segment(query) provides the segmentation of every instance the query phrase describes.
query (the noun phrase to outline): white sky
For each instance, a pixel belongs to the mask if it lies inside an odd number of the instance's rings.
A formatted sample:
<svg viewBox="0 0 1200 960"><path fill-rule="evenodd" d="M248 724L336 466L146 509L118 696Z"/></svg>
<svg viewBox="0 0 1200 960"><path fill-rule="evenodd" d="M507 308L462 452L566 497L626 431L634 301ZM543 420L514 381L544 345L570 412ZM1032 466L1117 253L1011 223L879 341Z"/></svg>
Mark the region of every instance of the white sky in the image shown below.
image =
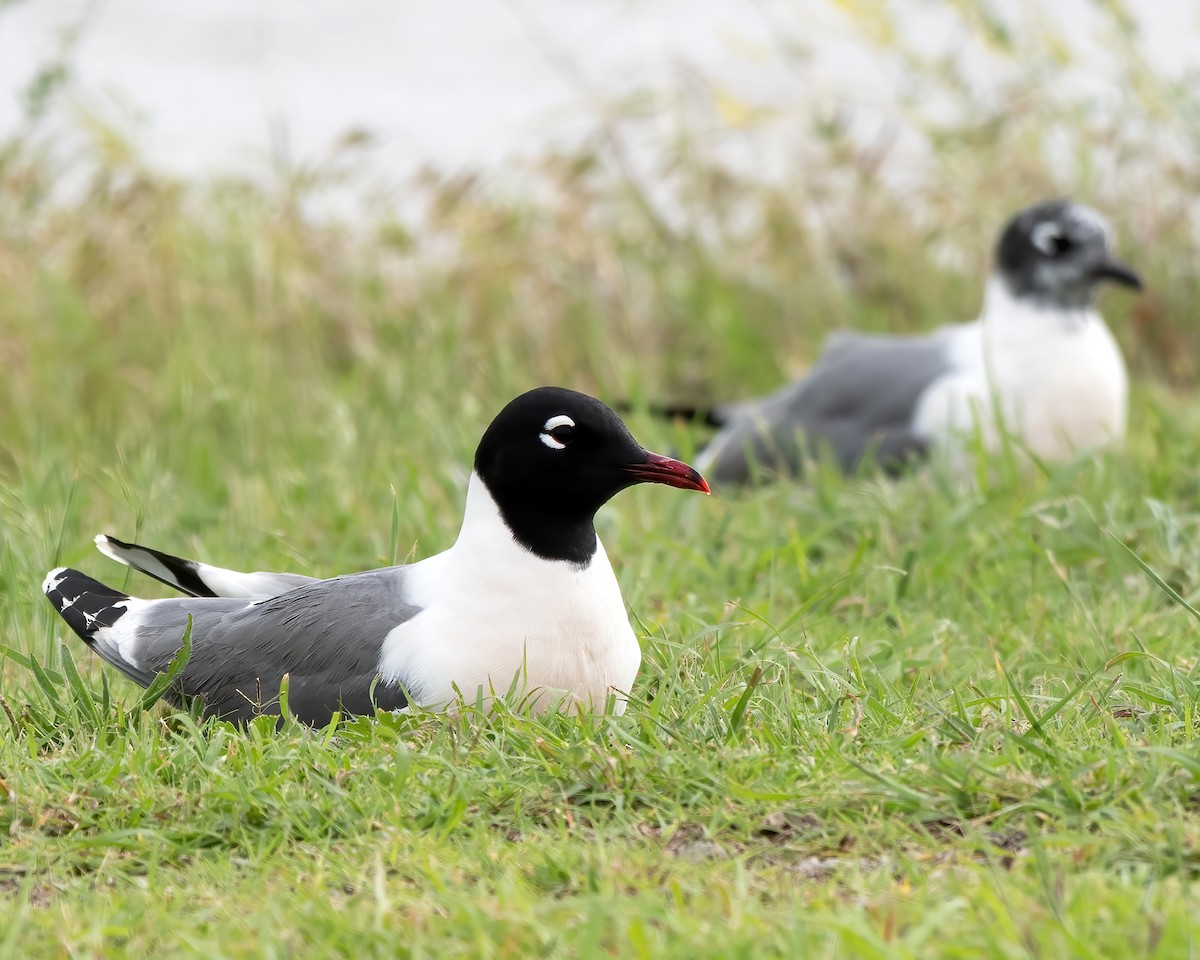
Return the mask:
<svg viewBox="0 0 1200 960"><path fill-rule="evenodd" d="M348 127L368 128L379 143L373 161L382 170L401 175L428 161L447 167L501 164L506 157L577 137L595 115L594 101L633 90L667 91L686 66L742 101L784 108L824 93L871 110L886 111L893 86L885 65L867 54L829 0L250 0L20 0L7 6L0 0L0 136L18 127L22 114L18 94L58 47L64 28L86 22L76 54L76 93L68 113L86 108L137 133L137 141L152 161L183 173L262 167L271 153L272 131L285 130L290 157L302 160L319 156ZM1130 0L1145 47L1169 73L1200 67L1200 4L1189 0ZM1090 0L1055 0L1053 14L1085 61L1074 80L1103 86L1105 39L1094 34ZM919 44L946 49L956 44L955 17L931 0L895 0L908 8L904 23ZM781 41L796 41L814 54L800 66L781 57ZM1051 4L1011 3L1027 18L1044 18Z"/></svg>

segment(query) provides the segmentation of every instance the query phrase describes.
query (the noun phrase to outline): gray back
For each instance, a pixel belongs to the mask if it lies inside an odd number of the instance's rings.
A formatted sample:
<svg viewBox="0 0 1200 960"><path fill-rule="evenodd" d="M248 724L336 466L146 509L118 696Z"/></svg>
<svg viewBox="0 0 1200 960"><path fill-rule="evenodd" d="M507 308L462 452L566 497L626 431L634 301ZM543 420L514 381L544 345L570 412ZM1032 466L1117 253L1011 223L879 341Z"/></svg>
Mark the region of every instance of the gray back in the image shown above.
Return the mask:
<svg viewBox="0 0 1200 960"><path fill-rule="evenodd" d="M716 483L745 483L751 476L753 463L770 472L799 473L805 460L827 447L843 471L852 473L867 454L872 454L881 465L890 466L925 453L925 442L912 432L912 421L918 401L929 384L951 369L948 344L954 328L943 328L921 337L894 337L845 332L831 336L819 360L808 375L760 401L739 407L739 416L716 436L702 457L700 468Z"/></svg>

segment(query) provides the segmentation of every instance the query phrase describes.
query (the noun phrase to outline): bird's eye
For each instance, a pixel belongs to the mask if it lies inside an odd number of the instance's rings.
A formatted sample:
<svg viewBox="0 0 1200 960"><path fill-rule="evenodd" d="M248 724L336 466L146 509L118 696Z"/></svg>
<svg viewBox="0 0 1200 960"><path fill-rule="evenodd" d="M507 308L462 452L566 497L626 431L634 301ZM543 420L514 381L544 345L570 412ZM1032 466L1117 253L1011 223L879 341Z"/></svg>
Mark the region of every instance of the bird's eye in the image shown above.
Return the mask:
<svg viewBox="0 0 1200 960"><path fill-rule="evenodd" d="M560 415L551 418L546 422L540 435L540 439L546 446L556 450L565 449L573 439L575 424L571 418L565 415Z"/></svg>
<svg viewBox="0 0 1200 960"><path fill-rule="evenodd" d="M1044 223L1034 229L1031 239L1035 246L1043 253L1049 256L1058 257L1070 250L1074 245L1070 237L1063 233L1058 224Z"/></svg>

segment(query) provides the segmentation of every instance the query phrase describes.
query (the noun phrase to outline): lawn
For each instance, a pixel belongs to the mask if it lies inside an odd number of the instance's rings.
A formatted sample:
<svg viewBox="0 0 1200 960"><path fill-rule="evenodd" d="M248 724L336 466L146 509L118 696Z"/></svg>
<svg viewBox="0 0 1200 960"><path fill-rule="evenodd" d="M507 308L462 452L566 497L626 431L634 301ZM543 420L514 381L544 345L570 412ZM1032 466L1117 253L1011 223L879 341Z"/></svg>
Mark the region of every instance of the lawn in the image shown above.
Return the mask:
<svg viewBox="0 0 1200 960"><path fill-rule="evenodd" d="M473 445L500 405L534 384L555 382L635 404L628 422L646 446L690 453L701 434L655 420L637 404L709 389L723 396L767 390L811 359L826 329L840 325L917 329L972 315L991 237L1007 211L997 195L948 215L964 264L936 256L937 236L875 200L836 245L844 253L874 245L849 282L821 257L787 193L762 192L751 244L659 223L628 190L596 196L583 166L542 171L565 190L541 205L492 197L470 182L433 183L421 237L382 217L346 227L306 216L294 183L185 185L145 172L132 157L107 157L68 203L51 196L56 169L37 149L16 148L0 163L0 643L13 654L0 663L0 954L15 956L594 956L1178 957L1196 951L1200 830L1196 617L1180 601L1200 597L1200 403L1163 383L1193 374L1195 244L1152 258L1186 227L1118 217L1123 246L1154 292L1141 302L1113 294L1103 304L1134 368L1136 386L1128 447L1052 470L1021 469L1013 456L988 460L965 486L923 470L894 482L814 471L805 481L703 498L645 486L620 495L598 518L646 657L623 718L461 713L387 716L320 730L201 723L161 704L143 713L140 691L100 665L66 629L38 590L48 568L69 563L145 597L165 589L100 557L90 539L101 530L227 566L329 575L436 553L455 537Z"/></svg>

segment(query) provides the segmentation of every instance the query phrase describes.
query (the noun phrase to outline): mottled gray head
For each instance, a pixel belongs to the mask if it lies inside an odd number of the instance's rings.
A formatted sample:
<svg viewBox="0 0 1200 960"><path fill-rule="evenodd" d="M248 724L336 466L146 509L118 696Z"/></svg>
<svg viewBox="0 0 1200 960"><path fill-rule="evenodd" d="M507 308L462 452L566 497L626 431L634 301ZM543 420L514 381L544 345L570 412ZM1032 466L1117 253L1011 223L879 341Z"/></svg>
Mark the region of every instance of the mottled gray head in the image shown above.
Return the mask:
<svg viewBox="0 0 1200 960"><path fill-rule="evenodd" d="M1090 305L1100 284L1108 280L1136 289L1141 289L1141 280L1135 272L1115 259L1111 255L1109 229L1102 216L1090 208L1067 201L1055 200L1039 203L1021 211L1004 228L996 248L996 269L1012 294L1053 308L1078 308Z"/></svg>

